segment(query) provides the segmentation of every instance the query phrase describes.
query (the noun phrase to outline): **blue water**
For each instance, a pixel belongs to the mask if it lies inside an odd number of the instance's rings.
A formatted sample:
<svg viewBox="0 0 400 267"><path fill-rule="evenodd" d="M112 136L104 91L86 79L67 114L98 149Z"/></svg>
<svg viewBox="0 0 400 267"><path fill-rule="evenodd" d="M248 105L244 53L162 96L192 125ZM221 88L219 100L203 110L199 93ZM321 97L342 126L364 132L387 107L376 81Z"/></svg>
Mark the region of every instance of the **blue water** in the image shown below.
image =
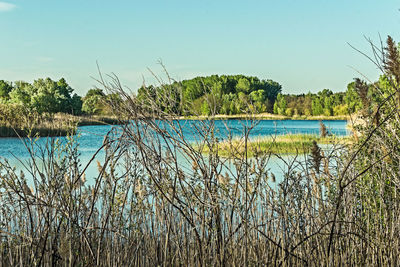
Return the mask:
<svg viewBox="0 0 400 267"><path fill-rule="evenodd" d="M206 126L211 123L215 123L215 136L221 139L226 139L230 134L233 138L243 136L244 130L252 126L248 121L240 120L230 120L224 121L220 120L212 121L182 120L174 122L181 127L183 135L187 142L192 143L200 141L199 132L204 135L206 134L205 127L203 130L202 126ZM275 135L290 134L319 134L319 130L320 126L319 121L301 120L262 120L257 123L250 133L250 138ZM77 139L79 145L78 150L80 154L81 170L89 163L93 156L102 145L105 135L115 127L118 132L119 126L86 126L79 127L77 136L72 137ZM30 158L28 151L25 146L23 140L16 138L0 138L0 157L5 159L18 170L23 170L28 178L28 184L32 183L29 175L26 171L23 166ZM327 128L329 133L340 136L346 135L350 134L346 127L348 121L323 121ZM98 173L96 161L104 162L105 151L99 151L95 158L88 166L85 172L88 182L94 181L92 178L96 177ZM268 163L267 168L274 173L279 181L283 176L285 165L278 158L272 157ZM37 142L36 150L48 142L55 139L39 138ZM190 163L181 158L182 167L190 169ZM176 133L172 132L170 127L166 126L164 127L171 135L176 137ZM66 137L61 137L57 139L61 142L67 142ZM285 155L285 160L290 160L291 155ZM162 126L164 122L159 122Z"/></svg>
<svg viewBox="0 0 400 267"><path fill-rule="evenodd" d="M256 124L250 132L250 138L275 135L294 134L319 134L320 128L320 121L314 120L261 120L256 122ZM219 138L224 139L231 135L232 137L239 136L244 136L244 130L253 126L250 121L240 120L218 120L211 122L202 122L205 123L215 123L216 135ZM347 121L343 120L336 120L334 121L323 121L327 128L329 133L338 136L344 136L349 134L349 130L346 129ZM180 121L181 125L186 125L182 128L186 130L184 133L188 140L192 141L198 139L193 136L193 132L197 132L194 128L195 125L199 125L201 122L194 120L187 120L185 121Z"/></svg>
<svg viewBox="0 0 400 267"><path fill-rule="evenodd" d="M256 137L287 134L319 134L319 130L320 126L319 121L309 120L260 120L250 133L250 137ZM197 128L204 124L215 123L215 134L218 138L222 139L226 138L230 135L234 136L242 136L245 129L252 126L248 121L240 120L218 120L211 122L207 121L187 120L183 120L175 122L180 124L184 137L190 142L200 141L197 135ZM78 140L79 144L79 148L82 158L90 158L98 149L102 145L103 139L105 134L112 129L112 126L104 125L99 126L85 126L79 127L79 135ZM28 152L23 142L17 138L0 138L0 156L10 160L16 159L15 157L23 159L29 156ZM343 120L337 120L333 121L323 121L327 128L329 133L340 136L348 135L350 131L346 129L347 121ZM45 144L47 138L39 138L38 144ZM65 136L60 139L65 141Z"/></svg>

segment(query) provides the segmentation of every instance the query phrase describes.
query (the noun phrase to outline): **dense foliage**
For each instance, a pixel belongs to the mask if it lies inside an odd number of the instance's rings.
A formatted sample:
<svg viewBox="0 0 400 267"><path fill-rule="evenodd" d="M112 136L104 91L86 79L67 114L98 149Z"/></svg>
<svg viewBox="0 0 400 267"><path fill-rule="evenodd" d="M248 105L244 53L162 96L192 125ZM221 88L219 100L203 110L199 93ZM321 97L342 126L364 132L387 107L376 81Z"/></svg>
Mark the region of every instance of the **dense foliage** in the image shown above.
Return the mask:
<svg viewBox="0 0 400 267"><path fill-rule="evenodd" d="M346 92L333 93L330 89L325 89L315 94L311 93L296 95L278 95L277 100L274 104L273 112L276 114L290 116L302 115L309 116L313 115L314 116L333 116L348 115L358 111L362 108L362 100L355 90L354 85L355 82L351 82L347 87Z"/></svg>
<svg viewBox="0 0 400 267"><path fill-rule="evenodd" d="M231 115L247 113L262 113L267 112L291 117L296 116L335 116L352 114L360 110L369 103L380 101L382 97L373 93L373 86L386 86L387 78L383 75L377 83L364 85L364 89L356 88L356 84L359 80L349 83L345 92L333 93L330 89L325 89L315 94L311 93L295 95L289 94L282 94L282 87L278 82L241 75L213 75L206 77L197 77L192 79L161 86L143 86L138 90L137 99L150 112L156 108L167 114L192 115L201 115L220 114ZM60 112L78 115L84 114L93 115L110 115L114 113L111 107L117 107L121 102L121 98L115 94L108 94L100 89L90 89L84 97L79 97L63 78L56 82L48 78L35 80L32 84L20 81L13 83L0 80L0 104L7 105L20 105L34 112L51 114Z"/></svg>
<svg viewBox="0 0 400 267"><path fill-rule="evenodd" d="M138 99L144 103L152 101L157 105L165 112L172 112L184 115L197 115L222 114L239 114L248 112L249 108L256 112L261 112L272 111L272 106L277 96L281 91L281 85L275 81L269 80L261 80L256 77L252 77L241 75L214 75L205 77L198 77L180 82L174 82L167 86L153 87L155 86L141 87L138 91Z"/></svg>
<svg viewBox="0 0 400 267"><path fill-rule="evenodd" d="M334 93L328 89L324 89L320 92L295 95L291 94L282 94L282 86L277 82L270 80L261 80L256 77L250 77L242 75L214 75L206 77L197 77L192 79L161 86L144 86L139 89L137 99L151 110L155 106L160 107L163 112L184 115L202 115L219 114L230 115L248 113L262 113L267 112L291 117L296 116L336 116L352 114L362 109L365 97L361 91L355 88L356 81L349 83L345 92ZM366 85L368 98L370 89L373 85Z"/></svg>
<svg viewBox="0 0 400 267"><path fill-rule="evenodd" d="M82 111L86 114L95 115L109 115L113 114L112 107L116 107L120 105L121 99L119 95L111 93L109 94L104 93L102 89L90 89L87 93L83 99Z"/></svg>
<svg viewBox="0 0 400 267"><path fill-rule="evenodd" d="M375 87L384 88L389 86L387 77L383 75L374 84L368 84L357 79L347 85L347 91L335 93L328 89L324 89L320 92L295 95L291 94L282 94L282 86L277 82L270 80L262 80L258 78L241 75L213 75L206 77L198 77L180 82L174 82L160 86L143 86L138 90L137 99L149 113L158 110L166 114L193 115L203 115L218 114L231 115L249 113L257 114L266 112L290 117L303 116L336 116L349 115L362 110L365 106L371 108L386 96L377 93ZM19 105L33 112L54 114L59 112L77 115L112 115L114 109L120 105L122 100L116 93L106 93L100 89L90 89L84 97L79 97L63 78L56 82L49 78L36 80L32 84L20 81L13 83L0 80L0 105L4 105L11 109L14 105Z"/></svg>
<svg viewBox="0 0 400 267"><path fill-rule="evenodd" d="M21 81L15 82L14 84L3 81L0 81L0 103L21 105L30 110L40 113L53 113L60 112L79 115L81 111L82 102L80 97L76 94L72 94L73 90L63 78L58 81L54 81L49 78L45 79L41 79L35 80L32 84Z"/></svg>
<svg viewBox="0 0 400 267"><path fill-rule="evenodd" d="M77 95L63 77L58 81L54 81L49 78L36 80L32 83L20 81L13 83L0 80L0 105L5 109L15 110L16 108L26 110L32 113L41 114L68 113L66 114L80 115L84 114L93 115L108 115L112 114L109 103L117 104L120 99L116 94L106 94L100 89L90 89L84 98Z"/></svg>

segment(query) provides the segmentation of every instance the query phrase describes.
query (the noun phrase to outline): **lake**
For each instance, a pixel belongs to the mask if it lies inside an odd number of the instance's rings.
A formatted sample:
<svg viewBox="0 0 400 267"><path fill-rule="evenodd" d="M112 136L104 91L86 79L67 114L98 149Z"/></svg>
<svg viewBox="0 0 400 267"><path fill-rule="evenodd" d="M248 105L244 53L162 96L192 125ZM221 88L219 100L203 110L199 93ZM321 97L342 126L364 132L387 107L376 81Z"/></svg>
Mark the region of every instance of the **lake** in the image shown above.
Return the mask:
<svg viewBox="0 0 400 267"><path fill-rule="evenodd" d="M319 121L313 120L261 120L252 131L250 137L290 134L319 134ZM90 156L101 146L105 134L112 129L112 126L106 125L102 126L85 126L79 127L79 145L82 156ZM24 158L28 156L27 151L22 141L17 138L0 138L0 157L11 158L12 154L20 158ZM215 126L219 133L218 135L221 139L226 138L227 134L226 124L228 126L233 136L240 136L243 132L246 121L242 120L230 120L226 121L220 120L215 120ZM349 131L346 127L348 122L344 120L335 120L333 121L322 121L327 127L329 132L335 135L342 136L348 135ZM178 122L183 126L185 137L192 142L196 139L193 135L192 126L200 122L195 120L182 120ZM39 143L44 143L46 138L40 138Z"/></svg>
<svg viewBox="0 0 400 267"><path fill-rule="evenodd" d="M250 138L275 135L292 134L319 134L320 125L318 120L261 120L251 132ZM79 151L81 154L81 159L83 164L89 160L102 144L104 136L107 132L111 130L113 126L105 125L99 126L85 126L79 127L78 134ZM25 160L29 158L29 154L22 141L17 138L0 138L0 156L7 159L19 169L21 166L17 159ZM222 139L226 138L229 132L234 136L242 136L245 126L249 126L247 121L243 120L214 120L217 136ZM323 121L327 128L329 133L339 136L344 136L350 133L347 127L347 121L343 120L336 120L332 121ZM193 133L193 126L208 122L193 120L181 120L176 122L182 125L184 136L191 142L195 142L196 138ZM279 164L275 162L271 161L271 169L279 169ZM45 144L47 138L38 138L38 144ZM96 166L91 166L88 171L94 174L96 171ZM102 151L97 157L100 161L104 154ZM65 137L61 137L60 140L65 140Z"/></svg>

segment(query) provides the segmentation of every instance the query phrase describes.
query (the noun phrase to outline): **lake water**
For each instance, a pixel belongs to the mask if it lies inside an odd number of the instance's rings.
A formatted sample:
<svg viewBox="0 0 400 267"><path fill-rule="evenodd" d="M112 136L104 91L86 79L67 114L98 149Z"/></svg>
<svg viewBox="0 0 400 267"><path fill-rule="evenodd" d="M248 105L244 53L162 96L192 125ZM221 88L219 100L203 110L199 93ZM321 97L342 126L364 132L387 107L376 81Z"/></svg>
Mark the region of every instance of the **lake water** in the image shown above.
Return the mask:
<svg viewBox="0 0 400 267"><path fill-rule="evenodd" d="M309 120L260 120L251 133L249 138L275 135L292 134L319 134L319 130L320 126L319 121ZM79 127L79 136L78 140L82 163L87 162L102 144L104 136L107 132L111 130L113 126L87 126ZM25 160L29 158L29 154L22 141L17 138L0 138L0 157L5 158L19 169L21 165L17 159ZM241 120L218 120L214 121L218 138L225 139L230 131L231 136L242 136L245 128L250 126L247 121ZM329 133L339 136L349 135L349 131L346 127L348 122L340 119L333 121L323 121L327 128ZM202 123L208 123L194 120L182 120L177 122L181 124L185 138L191 142L197 141L193 133L193 127ZM279 164L271 162L271 169L279 169ZM47 138L39 138L38 144L45 144ZM97 167L91 166L88 171L95 172ZM98 156L100 160L104 155L102 151ZM59 139L65 140L65 136Z"/></svg>
<svg viewBox="0 0 400 267"><path fill-rule="evenodd" d="M261 120L251 132L250 137L266 136L288 134L319 134L319 121L309 120ZM103 139L105 134L112 129L112 126L104 125L106 126L87 126L79 127L79 149L83 156L90 156L102 145ZM24 158L28 156L27 151L22 141L17 138L0 138L0 157L13 158L12 154L19 158ZM244 127L246 126L246 121L242 120L227 120L229 121L215 120L215 128L219 130L217 135L222 139L226 137L228 133L226 125L233 136L239 136L243 134ZM344 120L336 120L334 121L323 121L330 133L340 136L348 135L349 131L346 127L348 122ZM193 141L196 139L193 135L193 126L200 122L193 120L183 120L178 122L182 125L186 139ZM40 138L39 143L45 143L45 138Z"/></svg>

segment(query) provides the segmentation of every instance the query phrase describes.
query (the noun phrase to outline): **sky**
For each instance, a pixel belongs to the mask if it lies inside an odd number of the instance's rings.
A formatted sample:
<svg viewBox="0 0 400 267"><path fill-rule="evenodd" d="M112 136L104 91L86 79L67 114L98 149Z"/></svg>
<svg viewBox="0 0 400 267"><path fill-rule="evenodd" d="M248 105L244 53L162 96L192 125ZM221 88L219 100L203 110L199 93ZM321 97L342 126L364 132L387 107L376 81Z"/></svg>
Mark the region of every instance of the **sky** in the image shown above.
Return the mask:
<svg viewBox="0 0 400 267"><path fill-rule="evenodd" d="M283 87L283 92L295 94L320 91L326 87L335 92L344 91L353 78L363 76L372 81L377 79L379 72L367 58L352 48L349 44L371 55L371 50L366 38L370 38L377 44L388 35L400 42L400 1L352 0L302 0L265 0L261 1L251 0L201 0L193 1L185 0L109 1L103 0L65 1L43 0L0 0L0 79L11 81L22 80L31 82L35 79L49 77L55 80L64 77L79 95L84 95L89 89L99 85L96 80L99 76L96 61L103 74L115 73L123 85L134 91L144 82L148 84L156 83L153 74L167 79L159 62L161 61L172 78L179 80L214 74L242 74L278 81Z"/></svg>

